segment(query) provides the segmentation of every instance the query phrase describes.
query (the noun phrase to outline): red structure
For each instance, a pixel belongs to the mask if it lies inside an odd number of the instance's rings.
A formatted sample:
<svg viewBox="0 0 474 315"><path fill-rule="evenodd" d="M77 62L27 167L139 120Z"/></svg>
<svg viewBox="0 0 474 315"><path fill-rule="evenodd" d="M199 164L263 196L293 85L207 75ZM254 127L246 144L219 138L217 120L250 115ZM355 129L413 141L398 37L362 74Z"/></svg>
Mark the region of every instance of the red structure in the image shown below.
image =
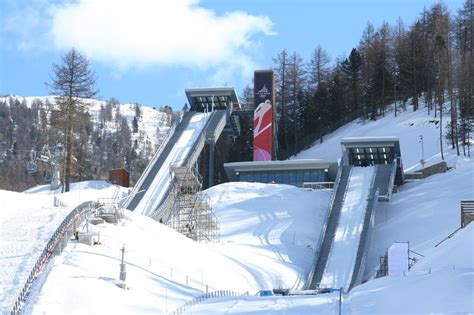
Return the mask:
<svg viewBox="0 0 474 315"><path fill-rule="evenodd" d="M122 168L120 169L115 169L109 170L109 182L113 184L119 185L125 187L129 187L129 172Z"/></svg>
<svg viewBox="0 0 474 315"><path fill-rule="evenodd" d="M254 103L256 107L254 114L254 139L253 144L254 148L253 153L253 161L271 161L274 157L273 150L274 152L273 141L275 130L274 124L275 118L275 112L273 108L275 96L274 90L275 88L273 70L256 70L254 76Z"/></svg>

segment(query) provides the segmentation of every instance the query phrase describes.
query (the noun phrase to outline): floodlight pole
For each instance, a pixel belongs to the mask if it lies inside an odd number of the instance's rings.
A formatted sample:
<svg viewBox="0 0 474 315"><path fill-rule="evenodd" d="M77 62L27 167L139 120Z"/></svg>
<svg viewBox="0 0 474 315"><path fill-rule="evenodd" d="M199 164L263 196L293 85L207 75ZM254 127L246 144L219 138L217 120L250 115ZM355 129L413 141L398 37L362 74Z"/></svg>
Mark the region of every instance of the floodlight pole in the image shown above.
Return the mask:
<svg viewBox="0 0 474 315"><path fill-rule="evenodd" d="M421 145L422 154L421 155L421 163L424 168L425 161L424 160L424 146L423 135L419 135L419 137Z"/></svg>

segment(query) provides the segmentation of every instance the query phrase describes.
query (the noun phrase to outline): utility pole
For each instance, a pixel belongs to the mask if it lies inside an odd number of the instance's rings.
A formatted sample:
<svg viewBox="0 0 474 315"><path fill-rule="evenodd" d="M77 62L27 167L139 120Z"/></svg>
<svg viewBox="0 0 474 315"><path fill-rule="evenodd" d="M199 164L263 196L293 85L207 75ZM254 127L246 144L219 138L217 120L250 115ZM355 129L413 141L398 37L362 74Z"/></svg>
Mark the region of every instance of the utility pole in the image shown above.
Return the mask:
<svg viewBox="0 0 474 315"><path fill-rule="evenodd" d="M125 282L126 278L126 267L124 261L125 246L123 243L123 246L121 250L122 254L121 256L120 273L119 279L124 282Z"/></svg>
<svg viewBox="0 0 474 315"><path fill-rule="evenodd" d="M339 311L338 309L339 313L337 314L341 315L342 313L342 298L343 288L342 286L339 290Z"/></svg>
<svg viewBox="0 0 474 315"><path fill-rule="evenodd" d="M423 135L419 135L419 137L420 141L419 141L421 144L421 158L420 162L423 168L425 164L424 155L424 148Z"/></svg>

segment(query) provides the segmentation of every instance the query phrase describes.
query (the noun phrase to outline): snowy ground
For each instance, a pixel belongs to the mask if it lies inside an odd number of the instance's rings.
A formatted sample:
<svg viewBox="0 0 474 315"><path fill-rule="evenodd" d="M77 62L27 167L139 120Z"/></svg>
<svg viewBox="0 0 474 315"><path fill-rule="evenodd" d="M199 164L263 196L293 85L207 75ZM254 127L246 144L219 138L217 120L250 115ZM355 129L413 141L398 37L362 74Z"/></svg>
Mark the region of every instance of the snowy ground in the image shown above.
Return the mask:
<svg viewBox="0 0 474 315"><path fill-rule="evenodd" d="M391 203L380 202L376 210L375 225L368 257L366 273L369 273L378 267L379 256L383 255L389 246L395 241L410 242L410 249L424 255L432 251L435 245L455 230L460 227L460 200L474 200L474 160L467 158L455 158L451 153L446 157L452 161L453 168L446 173L434 175L423 180L407 183L400 187L400 192L393 194ZM473 244L471 248L471 255L465 258L469 261L474 268L474 257L472 253ZM423 258L413 253L409 256Z"/></svg>
<svg viewBox="0 0 474 315"><path fill-rule="evenodd" d="M90 200L96 200L99 196L110 197L115 193L118 188L102 181L89 181L71 185L72 191L64 194L49 190L49 185L38 186L24 193L20 193L0 190L0 199L2 203L0 214L0 269L2 273L0 280L0 307L1 313L11 308L20 290L23 286L30 272L49 239L63 220L77 204ZM61 207L53 207L55 195L67 206ZM97 187L102 189L99 195Z"/></svg>
<svg viewBox="0 0 474 315"><path fill-rule="evenodd" d="M54 259L48 270L34 286L25 314L59 314L150 313L161 314L174 309L206 290L227 289L240 292L279 287L301 287L310 269L329 197L328 193L303 190L283 185L240 183L228 183L207 190L221 223L221 242L217 244L196 243L145 217L129 212L121 225L104 224L96 227L101 233L102 245L92 247L70 243L63 254ZM459 200L474 199L474 160L457 156L446 146L445 153L451 171L402 186L389 205L377 209L375 226L368 261L368 274L377 267L378 258L393 241L409 241L411 249L424 255L406 276L379 278L358 286L343 297L343 314L420 313L474 313L474 222L435 249L434 245L459 226ZM324 143L302 153L298 157L336 160L340 155L340 138L347 136L399 136L405 169L418 167L421 151L418 135L423 134L426 160L431 163L440 160L437 123L423 110L414 113L410 111L365 124L351 123L325 138ZM336 313L338 308L338 293L312 297L238 297L208 300L189 309L188 314L295 314ZM53 198L45 188L38 188L27 195L2 191L1 231L13 239L27 226L38 207L50 207ZM13 242L5 247L2 233L1 266L17 267L8 281L1 282L12 293L16 283L23 283L22 279L14 280L21 261L7 266L6 261L16 255ZM113 284L119 272L120 247L126 245L127 278L128 290L120 289ZM17 241L17 252L24 257L36 248L30 235L26 242ZM61 197L70 205L86 198L87 190L82 190L80 194L72 192L69 198ZM9 309L11 299L2 296L2 312ZM17 221L10 220L11 212L19 216ZM110 188L91 190L100 193ZM43 226L42 222L36 229L41 233Z"/></svg>
<svg viewBox="0 0 474 315"><path fill-rule="evenodd" d="M435 175L423 180L405 184L394 196L391 203L379 203L375 219L376 223L372 238L368 260L367 274L371 274L378 266L379 258L394 241L410 241L410 249L425 256L423 258L411 252L410 257L416 257L420 259L406 276L379 278L358 286L343 297L342 314L383 314L474 313L474 223L456 233L453 237L437 247L435 245L460 226L460 200L474 200L474 160L464 157L457 157L454 150L445 142L445 159L451 168L447 173ZM421 150L419 135L423 135L425 156L429 166L441 160L439 149L439 127L435 119L423 109L417 112L408 111L399 114L396 118L391 115L374 122L353 122L337 130L333 134L326 136L323 142L299 154L296 158L317 158L336 161L341 155L340 139L344 137L363 136L399 136L405 170L411 171L420 168ZM190 308L188 314L294 314L337 313L338 301L337 293L315 297L247 297L210 300Z"/></svg>
<svg viewBox="0 0 474 315"><path fill-rule="evenodd" d="M397 277L385 277L370 281L355 288L349 294L343 295L342 304L342 314L472 314L474 310L474 274L473 265L474 255L473 251L474 223L462 230L449 241L427 255L424 260L413 267L408 275ZM339 296L338 292L316 296L268 297L246 297L211 299L192 307L186 314L282 314L290 315L309 314L338 314ZM427 267L431 265L431 273Z"/></svg>
<svg viewBox="0 0 474 315"><path fill-rule="evenodd" d="M329 197L327 192L305 190L283 185L240 183L218 185L207 191L213 203L221 225L221 242L217 244L197 243L150 219L128 211L125 221L118 226L107 224L95 227L100 233L102 245L91 247L85 245L70 243L63 254L54 260L51 270L44 284L33 293L26 313L40 314L45 313L86 313L90 314L115 313L151 313L160 314L176 309L182 304L206 291L206 284L209 291L224 289L253 294L260 289L270 289L277 286L295 288L302 288L314 260L315 249ZM113 284L119 272L120 247L126 246L127 278L128 290L120 289Z"/></svg>

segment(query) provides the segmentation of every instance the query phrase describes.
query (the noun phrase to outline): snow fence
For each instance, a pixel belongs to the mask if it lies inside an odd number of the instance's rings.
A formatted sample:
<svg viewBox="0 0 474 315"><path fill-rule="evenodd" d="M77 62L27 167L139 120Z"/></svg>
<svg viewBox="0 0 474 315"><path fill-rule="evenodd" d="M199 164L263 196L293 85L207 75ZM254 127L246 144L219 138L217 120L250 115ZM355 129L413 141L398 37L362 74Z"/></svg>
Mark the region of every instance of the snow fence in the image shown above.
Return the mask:
<svg viewBox="0 0 474 315"><path fill-rule="evenodd" d="M70 212L62 222L51 237L45 247L43 251L37 260L27 280L19 294L11 310L10 314L13 315L19 314L22 309L29 294L31 288L35 280L43 270L51 259L51 258L55 253L59 254L65 247L68 241L75 231L75 229L85 218L92 210L97 208L98 204L94 201L89 201L81 204Z"/></svg>

